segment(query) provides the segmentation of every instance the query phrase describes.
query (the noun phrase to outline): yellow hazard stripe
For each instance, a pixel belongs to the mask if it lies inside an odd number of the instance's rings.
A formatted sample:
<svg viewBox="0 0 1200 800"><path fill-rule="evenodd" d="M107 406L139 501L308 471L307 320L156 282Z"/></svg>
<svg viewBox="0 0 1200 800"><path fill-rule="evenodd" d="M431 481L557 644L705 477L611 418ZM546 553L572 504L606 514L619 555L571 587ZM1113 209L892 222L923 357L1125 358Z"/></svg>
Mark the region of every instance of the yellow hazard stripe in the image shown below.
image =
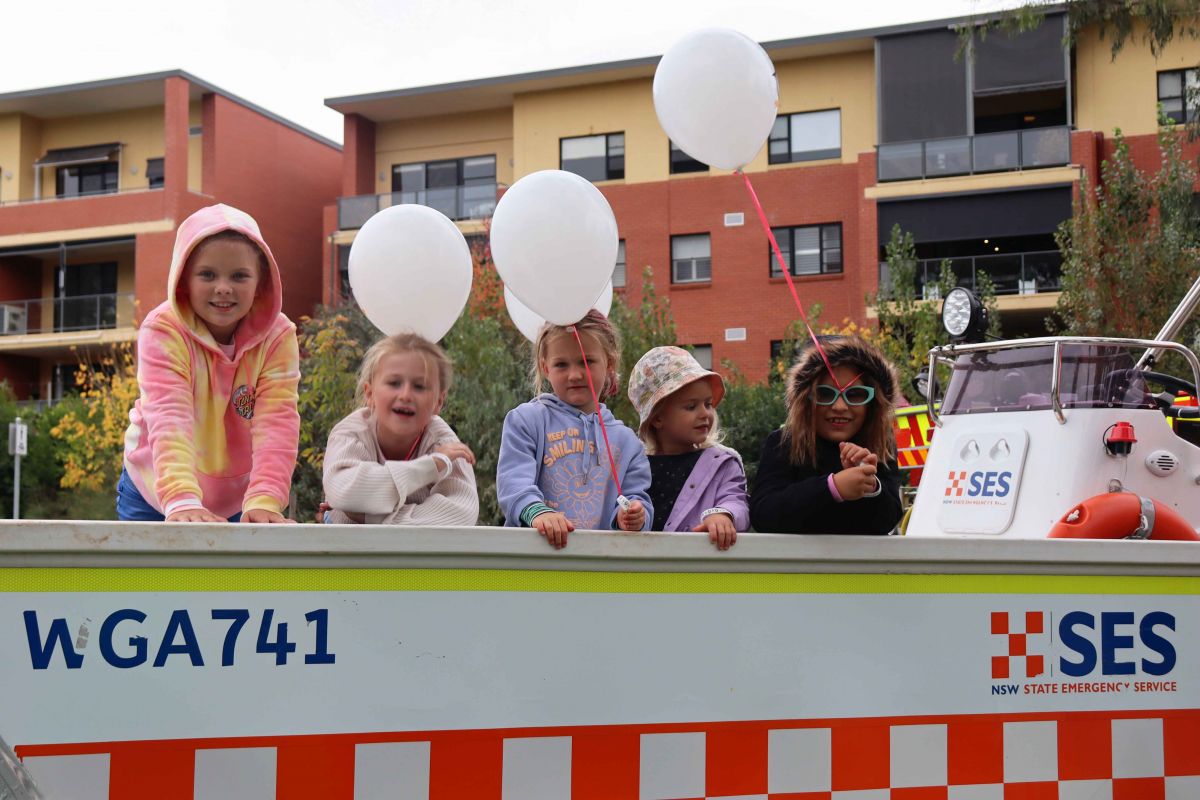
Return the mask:
<svg viewBox="0 0 1200 800"><path fill-rule="evenodd" d="M539 570L224 568L0 568L0 594L64 592L335 592L347 591L464 592L543 592L619 594L776 594L1053 594L1200 595L1200 577L1142 577L1016 575L794 574L543 571Z"/></svg>

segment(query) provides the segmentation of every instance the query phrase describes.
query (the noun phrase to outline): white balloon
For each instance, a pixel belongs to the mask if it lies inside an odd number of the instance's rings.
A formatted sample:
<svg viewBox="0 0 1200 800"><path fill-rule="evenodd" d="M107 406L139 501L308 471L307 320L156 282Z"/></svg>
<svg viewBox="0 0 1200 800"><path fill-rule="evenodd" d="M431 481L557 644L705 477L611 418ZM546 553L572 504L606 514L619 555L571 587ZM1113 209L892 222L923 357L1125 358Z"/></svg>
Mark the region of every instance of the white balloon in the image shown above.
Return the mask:
<svg viewBox="0 0 1200 800"><path fill-rule="evenodd" d="M612 277L618 246L617 226L609 203L595 186L576 174L558 170L544 170L522 177L503 194L494 211L490 232L491 254L497 270L507 288L529 309L552 323L566 325L575 323L587 313Z"/></svg>
<svg viewBox="0 0 1200 800"><path fill-rule="evenodd" d="M772 61L759 44L737 31L721 28L709 28L690 33L675 43L663 56L656 70L653 85L653 101L660 124L672 141L691 157L716 168L737 169L745 166L755 157L769 136L778 112L778 86Z"/></svg>
<svg viewBox="0 0 1200 800"><path fill-rule="evenodd" d="M536 341L537 335L546 320L525 306L506 286L503 294L508 312L514 324L522 334L531 342ZM606 316L610 313L613 300L613 286L610 280L593 306L597 310Z"/></svg>
<svg viewBox="0 0 1200 800"><path fill-rule="evenodd" d="M383 209L368 219L356 236L349 255L349 280L356 301L370 320L387 335L403 332L414 332L433 342L440 340L458 319L469 297L473 274L471 253L463 235L456 225L440 212L422 205L404 204Z"/></svg>

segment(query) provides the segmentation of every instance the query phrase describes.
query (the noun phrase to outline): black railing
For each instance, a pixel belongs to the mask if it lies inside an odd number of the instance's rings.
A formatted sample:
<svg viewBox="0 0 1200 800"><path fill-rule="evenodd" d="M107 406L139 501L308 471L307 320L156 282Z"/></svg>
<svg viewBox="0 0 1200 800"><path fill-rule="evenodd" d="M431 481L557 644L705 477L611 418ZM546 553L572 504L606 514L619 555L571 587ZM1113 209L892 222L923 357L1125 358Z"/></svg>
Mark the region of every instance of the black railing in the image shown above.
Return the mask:
<svg viewBox="0 0 1200 800"><path fill-rule="evenodd" d="M877 145L877 178L878 182L921 179L1060 166L1070 163L1070 127L1058 126L948 138Z"/></svg>
<svg viewBox="0 0 1200 800"><path fill-rule="evenodd" d="M390 206L404 204L418 204L434 208L453 220L483 219L492 215L497 202L499 183L482 184L437 188L406 192L394 192L338 198L339 229L344 230L358 229L372 216L379 211Z"/></svg>
<svg viewBox="0 0 1200 800"><path fill-rule="evenodd" d="M1060 251L1033 251L1023 253L1001 254L941 259L919 260L915 281L919 296L925 299L936 299L940 297L939 283L943 261L947 261L958 285L976 292L979 288L979 276L984 273L991 279L997 295L1026 295L1060 291L1062 257ZM880 265L880 287L891 286L888 265L883 261Z"/></svg>

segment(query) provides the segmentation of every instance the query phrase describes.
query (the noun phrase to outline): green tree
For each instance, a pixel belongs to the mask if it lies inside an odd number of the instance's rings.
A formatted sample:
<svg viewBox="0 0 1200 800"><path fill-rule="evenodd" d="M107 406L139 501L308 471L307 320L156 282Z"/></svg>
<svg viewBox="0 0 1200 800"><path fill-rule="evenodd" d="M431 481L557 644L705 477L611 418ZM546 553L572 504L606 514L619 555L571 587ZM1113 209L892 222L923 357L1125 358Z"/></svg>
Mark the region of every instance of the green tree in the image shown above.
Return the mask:
<svg viewBox="0 0 1200 800"><path fill-rule="evenodd" d="M1063 257L1062 291L1050 325L1068 334L1149 337L1154 336L1197 276L1198 237L1196 216L1192 203L1196 168L1182 156L1182 138L1174 126L1162 125L1157 139L1162 164L1153 174L1137 170L1120 130L1115 133L1113 155L1102 163L1099 186L1083 177L1071 218L1060 225L1055 237ZM1193 321L1180 341L1195 342L1198 325Z"/></svg>
<svg viewBox="0 0 1200 800"><path fill-rule="evenodd" d="M620 335L622 343L622 358L620 374L620 390L617 395L606 402L612 413L636 431L638 427L639 416L627 397L628 377L634 365L640 357L654 347L677 344L676 330L668 302L658 297L654 289L652 268L648 266L643 269L640 304L631 307L616 297L609 316Z"/></svg>

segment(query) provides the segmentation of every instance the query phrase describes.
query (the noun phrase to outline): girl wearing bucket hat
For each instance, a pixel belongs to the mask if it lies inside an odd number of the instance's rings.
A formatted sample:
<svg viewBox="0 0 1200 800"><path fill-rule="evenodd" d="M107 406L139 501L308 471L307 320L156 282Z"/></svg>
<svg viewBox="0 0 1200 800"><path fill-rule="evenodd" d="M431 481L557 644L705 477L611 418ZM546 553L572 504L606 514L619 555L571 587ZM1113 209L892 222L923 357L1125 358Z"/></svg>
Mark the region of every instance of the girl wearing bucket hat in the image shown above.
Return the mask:
<svg viewBox="0 0 1200 800"><path fill-rule="evenodd" d="M639 433L651 465L650 495L655 510L651 530L707 532L713 544L723 551L733 545L738 531L746 531L750 523L744 471L738 452L718 444L719 430L716 408L726 391L720 375L704 369L686 349L667 346L651 349L637 362L630 377L628 395L640 417Z"/></svg>

